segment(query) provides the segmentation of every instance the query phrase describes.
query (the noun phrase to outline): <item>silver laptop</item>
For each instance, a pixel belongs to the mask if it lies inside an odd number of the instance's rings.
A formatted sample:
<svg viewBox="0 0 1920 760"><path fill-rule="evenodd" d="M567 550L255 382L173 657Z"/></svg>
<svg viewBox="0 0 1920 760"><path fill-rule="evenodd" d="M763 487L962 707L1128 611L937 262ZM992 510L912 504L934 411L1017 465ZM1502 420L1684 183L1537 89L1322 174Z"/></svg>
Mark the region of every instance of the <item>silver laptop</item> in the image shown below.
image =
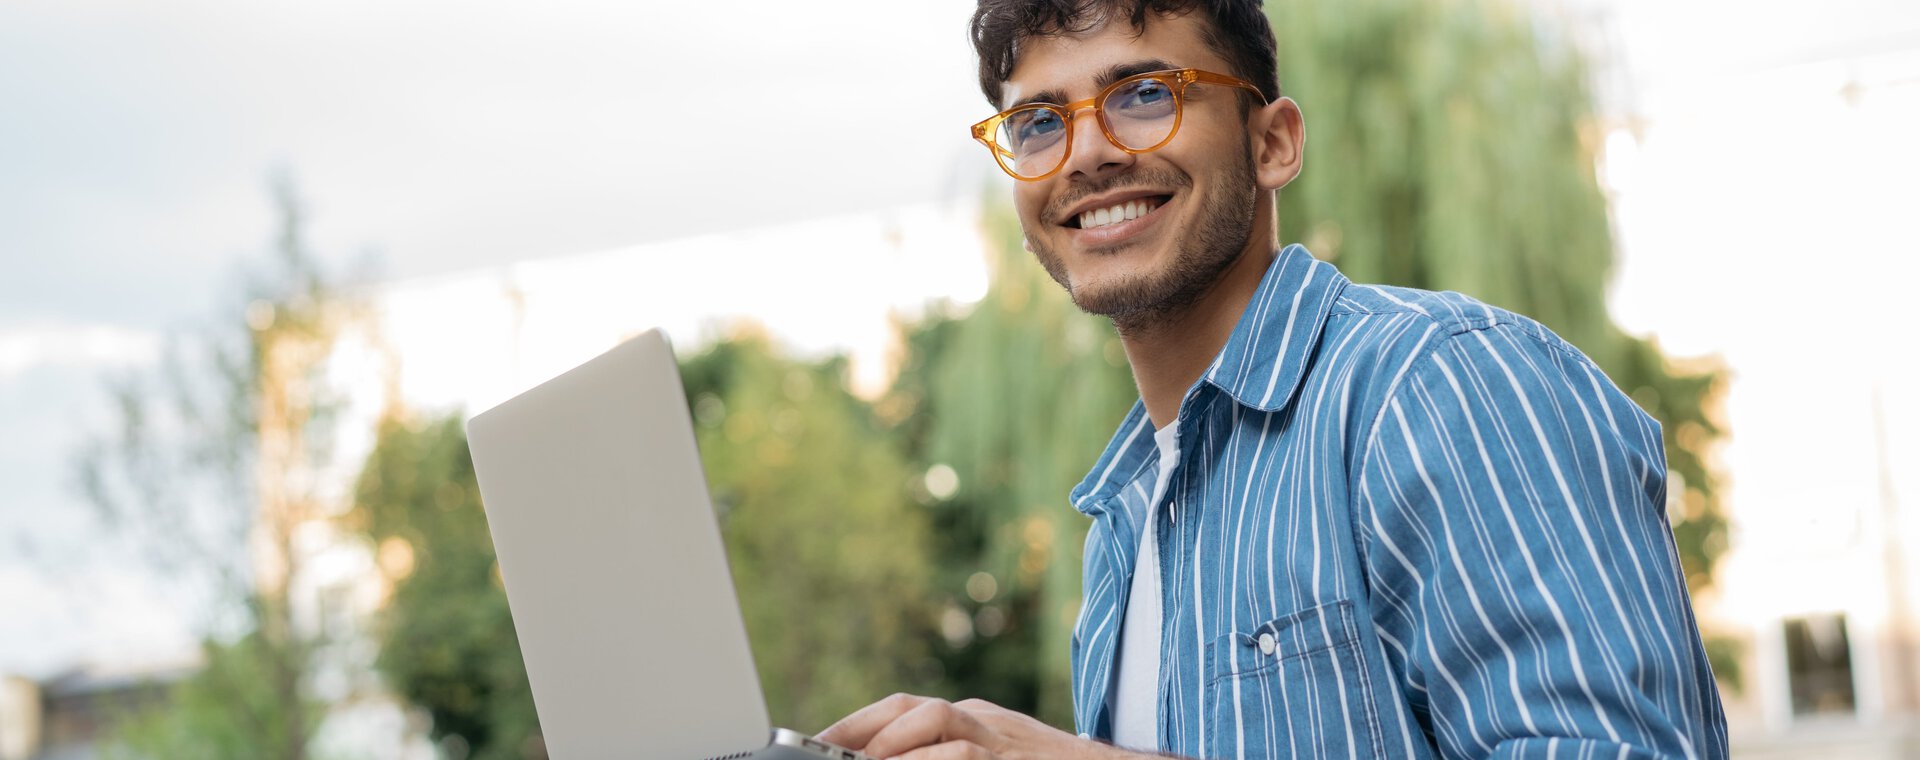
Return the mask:
<svg viewBox="0 0 1920 760"><path fill-rule="evenodd" d="M676 362L665 336L655 329L467 421L472 457L547 748L554 758L628 758L678 760L709 758L826 758L864 760L864 756L770 724L701 466Z"/></svg>

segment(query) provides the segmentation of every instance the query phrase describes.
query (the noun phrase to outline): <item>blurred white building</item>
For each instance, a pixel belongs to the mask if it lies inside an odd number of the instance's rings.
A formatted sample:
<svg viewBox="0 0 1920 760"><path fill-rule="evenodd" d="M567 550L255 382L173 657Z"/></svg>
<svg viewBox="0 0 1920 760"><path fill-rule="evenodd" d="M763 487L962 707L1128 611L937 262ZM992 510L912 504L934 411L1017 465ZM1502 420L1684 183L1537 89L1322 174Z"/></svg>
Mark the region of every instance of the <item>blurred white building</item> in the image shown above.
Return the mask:
<svg viewBox="0 0 1920 760"><path fill-rule="evenodd" d="M1735 541L1720 570L1721 584L1707 608L1711 625L1738 635L1746 646L1741 666L1744 689L1725 693L1736 756L1746 758L1920 758L1920 634L1914 612L1919 604L1920 524L1895 486L1902 476L1894 471L1889 415L1876 403L1869 410L1873 430L1864 460L1848 470L1821 472L1830 487L1821 495L1782 494L1783 499L1742 487L1735 514Z"/></svg>
<svg viewBox="0 0 1920 760"><path fill-rule="evenodd" d="M86 760L95 756L96 745L124 713L160 703L168 687L198 670L195 663L164 665L149 665L136 668L77 668L37 681L18 676L0 676L0 760Z"/></svg>
<svg viewBox="0 0 1920 760"><path fill-rule="evenodd" d="M1600 173L1610 192L1623 261L1610 306L1627 330L1655 336L1672 356L1718 355L1732 371L1725 409L1731 436L1719 455L1732 531L1712 589L1695 600L1705 629L1741 642L1741 689L1723 689L1736 758L1920 758L1920 517L1920 370L1911 293L1920 273L1920 236L1911 223L1920 198L1920 35L1788 51L1758 64L1728 61L1695 39L1697 63L1643 82L1607 137Z"/></svg>

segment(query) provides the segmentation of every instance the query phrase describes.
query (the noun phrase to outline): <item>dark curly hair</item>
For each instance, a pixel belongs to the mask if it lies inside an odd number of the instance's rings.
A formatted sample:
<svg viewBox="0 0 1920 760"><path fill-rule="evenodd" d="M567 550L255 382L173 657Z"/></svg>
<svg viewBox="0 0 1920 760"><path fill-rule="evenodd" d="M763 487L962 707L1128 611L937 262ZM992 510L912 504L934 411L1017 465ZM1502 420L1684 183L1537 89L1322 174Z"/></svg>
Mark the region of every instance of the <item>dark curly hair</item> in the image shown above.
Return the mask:
<svg viewBox="0 0 1920 760"><path fill-rule="evenodd" d="M1177 16L1197 11L1203 14L1205 43L1233 66L1231 73L1249 81L1271 102L1281 97L1277 77L1276 44L1270 23L1261 9L1261 0L981 0L970 24L970 35L979 60L979 80L984 95L995 108L1001 107L1002 87L1014 70L1019 44L1025 38L1087 32L1109 18L1126 18L1136 31L1144 31L1149 13Z"/></svg>

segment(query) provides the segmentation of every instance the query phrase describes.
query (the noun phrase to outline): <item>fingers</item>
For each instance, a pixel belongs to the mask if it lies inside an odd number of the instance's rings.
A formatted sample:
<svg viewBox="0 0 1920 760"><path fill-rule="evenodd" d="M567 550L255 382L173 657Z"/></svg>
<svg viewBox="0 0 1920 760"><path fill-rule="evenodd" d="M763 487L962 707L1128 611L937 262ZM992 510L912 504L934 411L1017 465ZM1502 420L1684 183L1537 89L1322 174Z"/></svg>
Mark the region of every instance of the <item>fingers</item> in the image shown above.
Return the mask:
<svg viewBox="0 0 1920 760"><path fill-rule="evenodd" d="M835 723L816 737L822 741L854 749L864 749L879 731L910 710L929 700L925 698L903 693L896 693L857 711Z"/></svg>
<svg viewBox="0 0 1920 760"><path fill-rule="evenodd" d="M893 758L893 760L996 760L993 754L979 745L969 741L956 740L914 750Z"/></svg>
<svg viewBox="0 0 1920 760"><path fill-rule="evenodd" d="M983 713L1012 712L1005 708L991 702L977 698L970 698L954 703L954 706L966 712L977 715Z"/></svg>
<svg viewBox="0 0 1920 760"><path fill-rule="evenodd" d="M968 712L944 700L934 699L923 699L878 730L871 738L863 752L873 757L887 758L918 748L926 748L956 741L989 744L984 727Z"/></svg>

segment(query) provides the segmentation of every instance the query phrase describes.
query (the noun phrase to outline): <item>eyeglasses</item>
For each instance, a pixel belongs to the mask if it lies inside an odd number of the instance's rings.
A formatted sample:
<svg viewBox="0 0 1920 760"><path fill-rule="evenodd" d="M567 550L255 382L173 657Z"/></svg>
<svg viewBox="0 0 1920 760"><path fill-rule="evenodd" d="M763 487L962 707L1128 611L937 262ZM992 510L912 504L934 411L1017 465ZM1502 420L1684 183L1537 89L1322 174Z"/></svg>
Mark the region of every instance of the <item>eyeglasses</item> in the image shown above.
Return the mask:
<svg viewBox="0 0 1920 760"><path fill-rule="evenodd" d="M1065 165L1071 151L1075 113L1093 107L1101 130L1112 144L1130 154L1141 154L1161 148L1171 141L1181 124L1182 99L1188 86L1197 83L1237 87L1251 91L1265 103L1266 99L1255 86L1236 77L1188 68L1137 74L1108 85L1094 97L1062 105L1034 103L1005 111L972 126L972 136L989 149L1002 170L1020 181L1038 181L1053 175Z"/></svg>

